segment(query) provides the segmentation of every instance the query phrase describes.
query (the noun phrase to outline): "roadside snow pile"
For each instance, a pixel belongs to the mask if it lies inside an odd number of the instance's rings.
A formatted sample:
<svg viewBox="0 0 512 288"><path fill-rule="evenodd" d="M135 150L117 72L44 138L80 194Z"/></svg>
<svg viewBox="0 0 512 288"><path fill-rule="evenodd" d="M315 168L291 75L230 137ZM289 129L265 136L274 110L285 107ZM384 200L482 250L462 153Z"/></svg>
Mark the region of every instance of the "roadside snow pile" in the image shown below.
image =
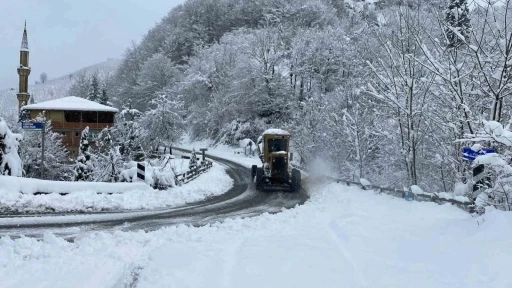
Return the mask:
<svg viewBox="0 0 512 288"><path fill-rule="evenodd" d="M451 288L455 287L474 288L497 288L512 287L508 264L512 256L512 212L488 211L483 217L475 218L450 205L438 205L433 203L411 202L339 184L330 184L310 190L312 195L307 204L274 215L265 214L251 218L230 220L198 228L185 226L171 227L152 232L116 232L112 234L100 232L78 238L72 244L47 233L42 241L26 238L12 240L6 237L0 240L0 276L2 285L8 287L69 287L70 282L75 287L258 287L336 287Z"/></svg>
<svg viewBox="0 0 512 288"><path fill-rule="evenodd" d="M367 179L361 178L360 179L360 184L365 187L368 187L372 185Z"/></svg>
<svg viewBox="0 0 512 288"><path fill-rule="evenodd" d="M77 194L90 192L99 193L120 193L138 191L143 192L152 191L153 189L149 186L141 182L139 183L115 183L93 182L52 181L48 180L43 180L31 178L22 178L6 176L0 176L0 198L2 194L12 194L19 195L20 193L27 194L32 194L37 192L44 193L64 193Z"/></svg>
<svg viewBox="0 0 512 288"><path fill-rule="evenodd" d="M234 181L226 174L224 166L214 163L212 168L206 173L202 174L192 182L163 191L155 190L143 183L106 183L84 182L60 182L2 176L0 176L0 211L15 212L44 212L48 211L67 212L133 210L152 209L174 207L204 199L208 197L224 193L232 187ZM73 193L63 196L56 193L45 195L32 195L33 192L68 192L73 191ZM119 194L97 194L97 192L123 192ZM20 190L29 194L19 194Z"/></svg>
<svg viewBox="0 0 512 288"><path fill-rule="evenodd" d="M453 194L455 193L442 192L438 192L440 193L433 193L436 194L439 198L446 199L451 199L462 202L471 202L468 197L456 195Z"/></svg>

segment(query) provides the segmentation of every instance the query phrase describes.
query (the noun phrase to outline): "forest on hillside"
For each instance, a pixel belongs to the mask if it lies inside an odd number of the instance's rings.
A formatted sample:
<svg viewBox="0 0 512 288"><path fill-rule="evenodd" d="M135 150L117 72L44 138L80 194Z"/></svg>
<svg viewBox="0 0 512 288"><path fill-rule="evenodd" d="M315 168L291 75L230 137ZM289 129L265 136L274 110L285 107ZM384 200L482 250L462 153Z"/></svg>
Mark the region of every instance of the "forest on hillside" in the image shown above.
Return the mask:
<svg viewBox="0 0 512 288"><path fill-rule="evenodd" d="M469 164L462 162L461 147L475 144L470 139L486 129L486 120L506 124L510 119L507 101L510 91L510 56L512 44L509 16L509 1L469 3L465 0L425 1L264 0L256 1L223 0L190 0L173 10L147 34L141 43L127 49L123 62L115 75L114 94L118 105L129 105L142 111L154 109L153 99L158 95L178 103L176 107L186 118L187 128L194 139L211 139L218 143L232 144L243 138L255 139L267 127L282 127L293 132L294 147L306 164L317 158L327 160L344 177L367 178L376 183L395 186L416 184L433 191L453 191L457 184L466 180Z"/></svg>

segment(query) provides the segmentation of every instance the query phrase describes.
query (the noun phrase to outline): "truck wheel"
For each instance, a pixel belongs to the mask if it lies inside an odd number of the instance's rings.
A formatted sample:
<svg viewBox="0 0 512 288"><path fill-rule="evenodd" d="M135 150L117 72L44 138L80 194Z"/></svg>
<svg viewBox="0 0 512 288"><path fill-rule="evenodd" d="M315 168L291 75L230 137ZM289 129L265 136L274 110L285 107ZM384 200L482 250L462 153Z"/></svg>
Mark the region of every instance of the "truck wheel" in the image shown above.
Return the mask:
<svg viewBox="0 0 512 288"><path fill-rule="evenodd" d="M293 170L292 168L292 189L295 193L296 192L300 191L301 187L301 174L300 170L294 168Z"/></svg>
<svg viewBox="0 0 512 288"><path fill-rule="evenodd" d="M256 173L256 189L259 190L263 190L264 179L264 175L263 168L257 168Z"/></svg>
<svg viewBox="0 0 512 288"><path fill-rule="evenodd" d="M251 177L253 180L254 182L254 177L256 176L257 166L258 165L252 165L251 170Z"/></svg>

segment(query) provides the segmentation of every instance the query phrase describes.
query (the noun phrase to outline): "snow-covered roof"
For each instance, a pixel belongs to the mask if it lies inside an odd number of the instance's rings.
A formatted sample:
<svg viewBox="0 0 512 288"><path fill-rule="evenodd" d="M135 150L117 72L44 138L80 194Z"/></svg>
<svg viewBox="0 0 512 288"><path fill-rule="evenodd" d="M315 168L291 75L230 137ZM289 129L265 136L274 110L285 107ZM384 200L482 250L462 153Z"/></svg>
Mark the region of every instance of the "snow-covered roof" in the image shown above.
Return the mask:
<svg viewBox="0 0 512 288"><path fill-rule="evenodd" d="M280 129L269 129L265 131L264 130L263 135L270 135L268 134L277 135L290 135L290 133L284 130Z"/></svg>
<svg viewBox="0 0 512 288"><path fill-rule="evenodd" d="M80 97L72 96L57 99L24 106L20 109L25 110L55 110L78 111L89 111L112 112L119 112L119 110L115 108L100 104L96 102L92 101Z"/></svg>

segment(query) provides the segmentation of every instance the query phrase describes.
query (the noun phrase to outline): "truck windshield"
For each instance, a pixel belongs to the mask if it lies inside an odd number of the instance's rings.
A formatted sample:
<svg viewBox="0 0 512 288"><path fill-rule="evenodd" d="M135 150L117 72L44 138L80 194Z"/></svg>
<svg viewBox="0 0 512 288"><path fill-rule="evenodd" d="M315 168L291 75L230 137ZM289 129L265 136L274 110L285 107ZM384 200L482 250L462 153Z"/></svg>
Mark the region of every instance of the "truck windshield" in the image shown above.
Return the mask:
<svg viewBox="0 0 512 288"><path fill-rule="evenodd" d="M269 147L269 152L273 152L286 151L287 145L287 140L285 139L269 139L268 143Z"/></svg>

